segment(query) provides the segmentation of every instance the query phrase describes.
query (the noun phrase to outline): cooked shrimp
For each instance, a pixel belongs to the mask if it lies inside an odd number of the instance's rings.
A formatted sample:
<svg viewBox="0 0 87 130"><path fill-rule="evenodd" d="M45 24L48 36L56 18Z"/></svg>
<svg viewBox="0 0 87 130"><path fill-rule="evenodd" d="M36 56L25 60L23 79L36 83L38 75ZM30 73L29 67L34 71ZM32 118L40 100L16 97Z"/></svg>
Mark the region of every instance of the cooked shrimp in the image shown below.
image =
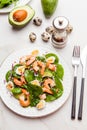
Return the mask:
<svg viewBox="0 0 87 130"><path fill-rule="evenodd" d="M23 82L22 81L17 79L18 78L13 78L13 81L16 85L21 86L23 85Z"/></svg>
<svg viewBox="0 0 87 130"><path fill-rule="evenodd" d="M55 85L55 83L53 79L49 78L45 80L43 86L48 89L50 89L50 87L54 87Z"/></svg>
<svg viewBox="0 0 87 130"><path fill-rule="evenodd" d="M20 64L25 64L25 62L31 58L31 55L28 55L21 57L19 61Z"/></svg>
<svg viewBox="0 0 87 130"><path fill-rule="evenodd" d="M13 78L13 82L17 85L21 87L23 84L27 84L26 83L24 76L22 75L20 79L20 80L16 78Z"/></svg>
<svg viewBox="0 0 87 130"><path fill-rule="evenodd" d="M19 101L21 106L24 107L26 107L30 105L30 100L29 95L25 95L23 92L19 97Z"/></svg>
<svg viewBox="0 0 87 130"><path fill-rule="evenodd" d="M37 72L39 70L38 63L36 60L33 64L33 69Z"/></svg>
<svg viewBox="0 0 87 130"><path fill-rule="evenodd" d="M31 56L30 58L26 63L27 66L31 64L35 61L35 56Z"/></svg>
<svg viewBox="0 0 87 130"><path fill-rule="evenodd" d="M21 82L24 84L26 84L26 82L24 76L22 74L21 78Z"/></svg>
<svg viewBox="0 0 87 130"><path fill-rule="evenodd" d="M47 67L51 70L54 71L56 71L56 66L53 64L47 63Z"/></svg>
<svg viewBox="0 0 87 130"><path fill-rule="evenodd" d="M25 95L29 95L29 93L26 89L22 89L22 91Z"/></svg>
<svg viewBox="0 0 87 130"><path fill-rule="evenodd" d="M42 91L50 94L54 94L53 93L50 89L43 87L42 89L44 90Z"/></svg>
<svg viewBox="0 0 87 130"><path fill-rule="evenodd" d="M40 72L42 76L44 74L45 68L46 66L44 65L46 64L40 61L38 61L38 64L41 68Z"/></svg>
<svg viewBox="0 0 87 130"><path fill-rule="evenodd" d="M41 75L43 75L45 70L46 65L44 65L46 64L40 61L35 61L33 64L33 69L37 72L39 70L39 66L41 68L40 71Z"/></svg>

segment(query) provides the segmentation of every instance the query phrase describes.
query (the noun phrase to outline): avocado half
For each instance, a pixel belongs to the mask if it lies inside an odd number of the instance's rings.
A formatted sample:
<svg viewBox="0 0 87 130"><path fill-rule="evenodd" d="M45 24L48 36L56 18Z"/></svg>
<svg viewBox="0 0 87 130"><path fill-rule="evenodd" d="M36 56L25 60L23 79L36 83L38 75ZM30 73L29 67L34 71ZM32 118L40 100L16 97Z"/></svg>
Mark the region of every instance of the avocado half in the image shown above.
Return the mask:
<svg viewBox="0 0 87 130"><path fill-rule="evenodd" d="M19 28L23 27L32 19L35 14L35 11L28 5L24 5L26 6L17 7L13 9L10 13L8 17L9 23L14 27L18 27ZM18 20L16 18L17 18L22 19L20 21L16 21ZM14 18L14 14L17 14L15 16L17 17L15 18ZM20 13L23 12L25 13ZM23 15L23 16L22 17L22 15ZM24 16L25 15L27 16Z"/></svg>

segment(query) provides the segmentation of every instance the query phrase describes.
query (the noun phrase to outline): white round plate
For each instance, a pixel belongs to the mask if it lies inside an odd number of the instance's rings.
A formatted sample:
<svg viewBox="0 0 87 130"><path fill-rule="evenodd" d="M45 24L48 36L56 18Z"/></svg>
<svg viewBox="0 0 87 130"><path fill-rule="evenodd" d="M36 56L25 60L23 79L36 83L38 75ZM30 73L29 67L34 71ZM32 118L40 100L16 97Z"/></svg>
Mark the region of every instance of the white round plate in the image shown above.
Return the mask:
<svg viewBox="0 0 87 130"><path fill-rule="evenodd" d="M14 4L11 4L11 5L4 8L0 9L0 13L8 13L14 8ZM29 0L19 0L16 4L16 8L18 6L22 6L27 4L31 1Z"/></svg>
<svg viewBox="0 0 87 130"><path fill-rule="evenodd" d="M22 116L33 118L45 116L50 114L54 112L60 108L66 101L68 98L69 97L72 86L72 80L70 71L68 66L64 61L62 57L60 57L56 51L57 50L52 49L50 50L49 48L45 48L37 46L37 47L35 46L31 46L33 47L30 47L26 49L24 49L14 52L10 55L9 55L2 65L0 69L0 95L2 99L6 106L14 112ZM32 108L30 107L24 108L20 106L19 101L14 98L14 97L10 95L10 93L7 89L4 82L5 78L5 75L7 71L11 69L12 65L15 61L18 62L20 57L31 53L31 52L36 49L38 49L40 53L40 55L44 54L48 52L54 53L57 54L60 60L60 64L62 64L64 68L64 81L63 79L64 92L62 96L58 99L52 102L48 103L47 102L45 108L41 110L37 110L37 108L33 107Z"/></svg>

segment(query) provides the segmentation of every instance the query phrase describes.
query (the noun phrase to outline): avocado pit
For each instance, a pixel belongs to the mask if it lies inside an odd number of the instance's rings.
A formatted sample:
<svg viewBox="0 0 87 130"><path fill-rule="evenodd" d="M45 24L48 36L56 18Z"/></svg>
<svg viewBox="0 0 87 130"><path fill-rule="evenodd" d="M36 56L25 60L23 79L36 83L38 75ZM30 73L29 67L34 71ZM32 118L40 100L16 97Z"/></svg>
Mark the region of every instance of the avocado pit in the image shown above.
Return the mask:
<svg viewBox="0 0 87 130"><path fill-rule="evenodd" d="M25 10L18 10L14 12L13 17L14 21L19 22L20 22L24 21L27 17L27 11Z"/></svg>

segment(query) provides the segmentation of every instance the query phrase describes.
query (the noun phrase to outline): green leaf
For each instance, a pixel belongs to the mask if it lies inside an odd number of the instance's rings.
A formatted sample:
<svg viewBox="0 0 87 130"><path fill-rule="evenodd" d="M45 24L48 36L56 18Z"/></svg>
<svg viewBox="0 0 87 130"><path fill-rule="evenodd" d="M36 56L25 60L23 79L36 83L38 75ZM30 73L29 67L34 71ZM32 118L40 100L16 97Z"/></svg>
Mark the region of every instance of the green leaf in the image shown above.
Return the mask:
<svg viewBox="0 0 87 130"><path fill-rule="evenodd" d="M26 84L22 85L21 88L23 88L27 89L28 87L28 85Z"/></svg>
<svg viewBox="0 0 87 130"><path fill-rule="evenodd" d="M41 94L43 93L42 87L35 85L34 85L30 83L28 84L28 88L27 88L30 94L31 94L35 97L37 97Z"/></svg>
<svg viewBox="0 0 87 130"><path fill-rule="evenodd" d="M27 89L30 94L30 106L36 106L40 100L39 95L43 93L43 91L41 87L39 86L33 85L29 83L28 86L28 88Z"/></svg>
<svg viewBox="0 0 87 130"><path fill-rule="evenodd" d="M21 76L15 73L17 72L13 71L12 72L12 76L18 79L20 79Z"/></svg>
<svg viewBox="0 0 87 130"><path fill-rule="evenodd" d="M46 77L53 77L53 72L51 71L52 70L46 69L44 73L43 78Z"/></svg>
<svg viewBox="0 0 87 130"><path fill-rule="evenodd" d="M20 94L22 92L21 88L13 88L12 91L13 94Z"/></svg>
<svg viewBox="0 0 87 130"><path fill-rule="evenodd" d="M8 6L12 4L13 2L15 6L17 4L15 3L19 0L0 0L0 9Z"/></svg>
<svg viewBox="0 0 87 130"><path fill-rule="evenodd" d="M4 4L9 4L11 0L1 0L1 3Z"/></svg>
<svg viewBox="0 0 87 130"><path fill-rule="evenodd" d="M35 79L41 82L42 81L42 77L40 73L40 72L37 73L39 74L35 76Z"/></svg>
<svg viewBox="0 0 87 130"><path fill-rule="evenodd" d="M30 106L33 107L37 105L39 103L40 99L38 98L34 98L31 94L30 97Z"/></svg>
<svg viewBox="0 0 87 130"><path fill-rule="evenodd" d="M61 82L62 81L59 81L55 82L59 84L56 84L56 86L52 88L51 89L53 93L53 95L47 94L46 99L47 102L50 102L57 99L61 96L62 96L63 92L63 86Z"/></svg>
<svg viewBox="0 0 87 130"><path fill-rule="evenodd" d="M36 59L40 61L45 62L46 61L45 57L41 56L37 56Z"/></svg>
<svg viewBox="0 0 87 130"><path fill-rule="evenodd" d="M62 90L58 90L58 92L57 94L56 91L54 95L51 95L47 94L46 99L47 102L49 102L53 101L57 99L61 96L62 96L63 92Z"/></svg>
<svg viewBox="0 0 87 130"><path fill-rule="evenodd" d="M55 75L54 78L56 85L55 87L63 91L63 87L62 83L59 78Z"/></svg>
<svg viewBox="0 0 87 130"><path fill-rule="evenodd" d="M64 70L62 66L63 65L57 64L57 68L55 73L57 77L61 79L62 80L63 80L64 72Z"/></svg>
<svg viewBox="0 0 87 130"><path fill-rule="evenodd" d="M16 64L13 68L12 74L13 76L14 77L18 79L20 79L21 76L17 74L16 73L16 69L20 66L22 66L20 64Z"/></svg>
<svg viewBox="0 0 87 130"><path fill-rule="evenodd" d="M35 79L34 72L30 70L25 70L25 71L24 75L25 79L28 83L34 80Z"/></svg>
<svg viewBox="0 0 87 130"><path fill-rule="evenodd" d="M16 71L17 68L21 66L20 64L16 64L13 68L13 71Z"/></svg>
<svg viewBox="0 0 87 130"><path fill-rule="evenodd" d="M6 74L5 78L7 82L11 80L12 74L12 70L9 70Z"/></svg>
<svg viewBox="0 0 87 130"><path fill-rule="evenodd" d="M62 82L58 79L60 78L56 77L56 75L54 76L55 84L56 84L55 87L51 88L51 89L53 93L53 95L51 95L47 94L46 101L49 102L54 100L60 97L61 95L62 97L63 91L63 87Z"/></svg>
<svg viewBox="0 0 87 130"><path fill-rule="evenodd" d="M52 95L47 94L46 97L46 102L50 102L55 100L57 98Z"/></svg>
<svg viewBox="0 0 87 130"><path fill-rule="evenodd" d="M13 94L15 98L19 100L21 93L19 94Z"/></svg>

